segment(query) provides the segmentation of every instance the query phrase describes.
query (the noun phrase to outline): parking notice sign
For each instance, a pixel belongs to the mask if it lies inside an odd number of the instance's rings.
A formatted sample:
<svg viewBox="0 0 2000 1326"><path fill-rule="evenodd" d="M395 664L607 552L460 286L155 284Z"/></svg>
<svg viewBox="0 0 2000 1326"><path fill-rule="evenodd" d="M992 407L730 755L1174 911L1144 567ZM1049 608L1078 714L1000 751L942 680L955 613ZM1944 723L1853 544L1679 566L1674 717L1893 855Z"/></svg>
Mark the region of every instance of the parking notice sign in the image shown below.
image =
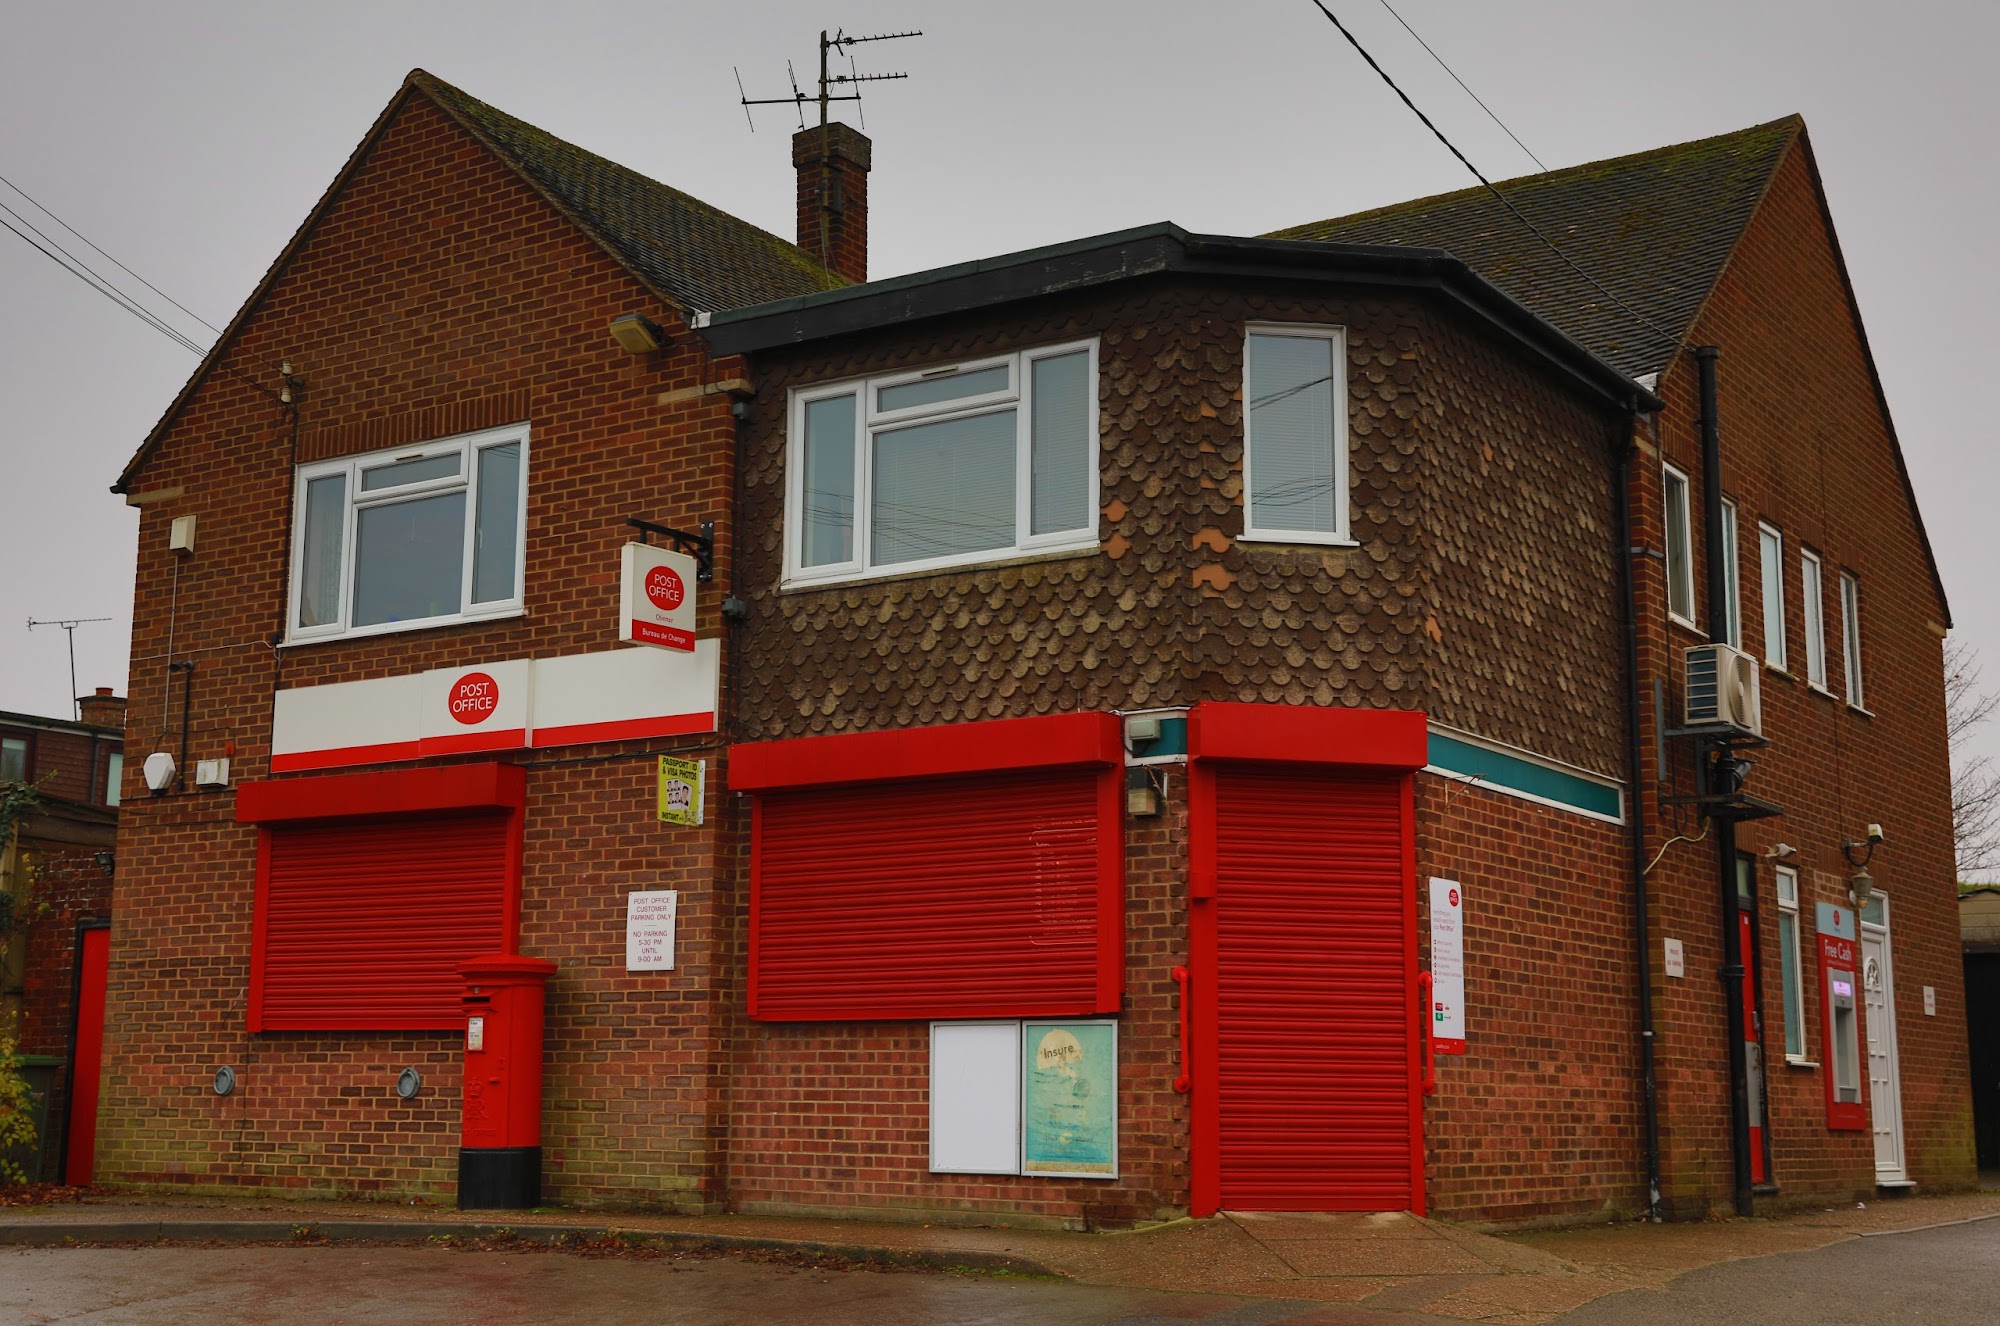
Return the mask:
<svg viewBox="0 0 2000 1326"><path fill-rule="evenodd" d="M658 818L660 822L699 827L703 822L705 779L705 761L677 759L663 756L658 759Z"/></svg>
<svg viewBox="0 0 2000 1326"><path fill-rule="evenodd" d="M1464 897L1458 881L1433 877L1430 881L1430 906L1431 1008L1427 1011L1435 1054L1466 1054L1464 991L1463 933Z"/></svg>

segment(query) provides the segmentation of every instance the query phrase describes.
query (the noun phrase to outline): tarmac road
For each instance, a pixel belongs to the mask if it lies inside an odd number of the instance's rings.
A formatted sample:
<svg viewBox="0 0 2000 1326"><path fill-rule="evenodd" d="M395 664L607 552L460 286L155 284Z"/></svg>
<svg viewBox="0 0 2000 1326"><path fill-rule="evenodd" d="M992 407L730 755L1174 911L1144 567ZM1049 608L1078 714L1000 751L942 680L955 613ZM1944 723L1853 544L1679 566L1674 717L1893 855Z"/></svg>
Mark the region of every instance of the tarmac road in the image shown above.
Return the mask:
<svg viewBox="0 0 2000 1326"><path fill-rule="evenodd" d="M1636 1290L1600 1299L1559 1318L1563 1326L1685 1326L1695 1323L1727 1323L1731 1326L1899 1326L1987 1326L2000 1321L2000 1219L1845 1240L1825 1247L1716 1265L1683 1275L1664 1291Z"/></svg>
<svg viewBox="0 0 2000 1326"><path fill-rule="evenodd" d="M304 1323L314 1326L570 1326L767 1326L806 1322L816 1326L928 1326L971 1322L986 1326L1161 1326L1196 1322L1216 1326L1344 1326L1437 1321L1426 1317L1396 1317L1355 1307L1082 1285L1047 1280L941 1273L811 1269L718 1257L589 1258L553 1251L475 1251L378 1245L367 1247L152 1247L0 1250L0 1326L257 1326Z"/></svg>

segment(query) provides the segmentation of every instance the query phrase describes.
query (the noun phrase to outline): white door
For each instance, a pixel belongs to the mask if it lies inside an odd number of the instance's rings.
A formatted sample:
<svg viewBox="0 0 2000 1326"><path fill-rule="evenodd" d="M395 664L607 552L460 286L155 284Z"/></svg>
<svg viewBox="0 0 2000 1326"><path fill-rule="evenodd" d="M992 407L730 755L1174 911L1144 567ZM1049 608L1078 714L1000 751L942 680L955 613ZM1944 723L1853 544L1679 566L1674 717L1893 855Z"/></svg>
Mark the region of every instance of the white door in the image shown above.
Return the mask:
<svg viewBox="0 0 2000 1326"><path fill-rule="evenodd" d="M1877 893L1861 911L1862 972L1867 1033L1871 1109L1878 1183L1907 1183L1896 1040L1895 1006L1887 898Z"/></svg>

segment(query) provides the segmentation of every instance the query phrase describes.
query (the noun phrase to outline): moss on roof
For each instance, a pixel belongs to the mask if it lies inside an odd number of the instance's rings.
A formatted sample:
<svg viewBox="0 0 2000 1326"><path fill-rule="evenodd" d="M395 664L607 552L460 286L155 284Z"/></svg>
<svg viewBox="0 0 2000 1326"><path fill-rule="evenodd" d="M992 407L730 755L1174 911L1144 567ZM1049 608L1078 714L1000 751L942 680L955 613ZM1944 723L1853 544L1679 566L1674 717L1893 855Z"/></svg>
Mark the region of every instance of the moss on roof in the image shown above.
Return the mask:
<svg viewBox="0 0 2000 1326"><path fill-rule="evenodd" d="M569 211L594 237L650 285L691 309L722 310L828 289L848 283L795 245L668 186L576 146L493 107L422 70L414 70L407 80Z"/></svg>
<svg viewBox="0 0 2000 1326"><path fill-rule="evenodd" d="M1481 186L1272 232L1271 238L1443 247L1631 377L1661 370L1713 287L1802 121L1793 116L1724 135L1499 183L1496 188L1575 263L1647 320L1674 334L1669 338L1649 329L1558 258Z"/></svg>

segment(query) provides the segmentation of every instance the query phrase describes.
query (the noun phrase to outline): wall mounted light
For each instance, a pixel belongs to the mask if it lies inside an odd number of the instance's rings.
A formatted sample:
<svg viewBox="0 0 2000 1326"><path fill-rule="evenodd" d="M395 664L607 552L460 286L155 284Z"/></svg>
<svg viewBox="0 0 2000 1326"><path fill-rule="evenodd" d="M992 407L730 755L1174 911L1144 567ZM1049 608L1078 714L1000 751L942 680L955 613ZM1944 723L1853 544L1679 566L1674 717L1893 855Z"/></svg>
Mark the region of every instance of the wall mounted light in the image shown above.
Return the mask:
<svg viewBox="0 0 2000 1326"><path fill-rule="evenodd" d="M1863 841L1845 840L1840 844L1843 856L1855 871L1848 881L1857 912L1864 908L1874 892L1874 880L1866 868L1872 859L1873 851L1886 840L1880 823L1870 823Z"/></svg>
<svg viewBox="0 0 2000 1326"><path fill-rule="evenodd" d="M102 850L93 853L93 860L107 878L115 876L116 859L114 851Z"/></svg>
<svg viewBox="0 0 2000 1326"><path fill-rule="evenodd" d="M422 1084L421 1074L412 1066L401 1071L395 1084L395 1093L401 1100L411 1100L419 1094Z"/></svg>
<svg viewBox="0 0 2000 1326"><path fill-rule="evenodd" d="M631 313L613 318L610 323L611 334L620 347L633 354L644 354L663 349L670 339L664 329L643 314Z"/></svg>
<svg viewBox="0 0 2000 1326"><path fill-rule="evenodd" d="M213 1091L218 1096L227 1096L233 1093L237 1084L237 1078L233 1068L225 1065L216 1069L213 1078Z"/></svg>
<svg viewBox="0 0 2000 1326"><path fill-rule="evenodd" d="M1132 766L1126 770L1126 806L1128 815L1134 818L1145 818L1156 817L1161 813L1162 801L1161 789L1155 781L1153 768L1144 766Z"/></svg>

